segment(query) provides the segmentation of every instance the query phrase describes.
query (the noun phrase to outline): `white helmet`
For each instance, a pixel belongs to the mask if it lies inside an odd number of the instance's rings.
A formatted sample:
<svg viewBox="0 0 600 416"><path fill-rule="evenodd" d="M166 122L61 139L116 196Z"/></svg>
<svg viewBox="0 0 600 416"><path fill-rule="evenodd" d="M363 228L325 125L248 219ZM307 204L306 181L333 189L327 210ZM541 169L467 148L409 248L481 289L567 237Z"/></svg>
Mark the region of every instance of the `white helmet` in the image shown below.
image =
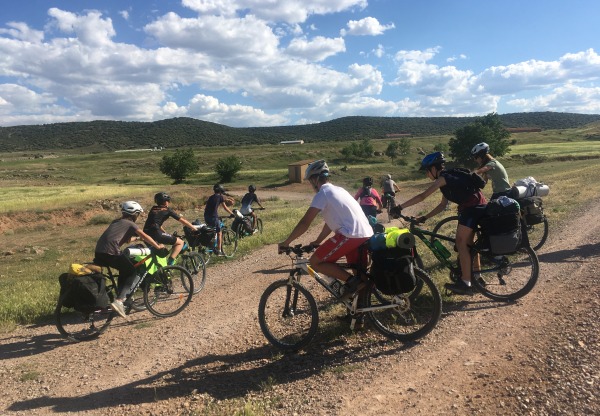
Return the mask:
<svg viewBox="0 0 600 416"><path fill-rule="evenodd" d="M320 175L327 176L329 172L328 164L323 160L317 160L308 165L305 174L304 181L315 175Z"/></svg>
<svg viewBox="0 0 600 416"><path fill-rule="evenodd" d="M386 177L387 179L391 179L391 174L387 174Z"/></svg>
<svg viewBox="0 0 600 416"><path fill-rule="evenodd" d="M483 155L487 154L489 151L489 146L486 142L482 142L478 144L477 144L472 148L471 152L472 156L475 156L480 154Z"/></svg>
<svg viewBox="0 0 600 416"><path fill-rule="evenodd" d="M140 204L134 201L126 201L121 204L121 212L130 215L134 215L143 212L143 209Z"/></svg>

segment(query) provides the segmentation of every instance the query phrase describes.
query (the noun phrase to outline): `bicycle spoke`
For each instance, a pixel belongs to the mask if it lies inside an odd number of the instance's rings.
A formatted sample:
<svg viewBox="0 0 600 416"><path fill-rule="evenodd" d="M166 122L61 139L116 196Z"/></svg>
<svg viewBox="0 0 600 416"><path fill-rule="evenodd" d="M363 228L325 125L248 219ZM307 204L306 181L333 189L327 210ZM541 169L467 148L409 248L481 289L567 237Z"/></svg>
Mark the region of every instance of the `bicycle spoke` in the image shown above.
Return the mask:
<svg viewBox="0 0 600 416"><path fill-rule="evenodd" d="M191 276L185 268L178 266L167 266L160 269L153 275L147 278L147 283L144 287L144 300L149 311L153 314L160 317L166 317L173 316L181 312L190 302L193 294L190 290L193 286L193 281Z"/></svg>

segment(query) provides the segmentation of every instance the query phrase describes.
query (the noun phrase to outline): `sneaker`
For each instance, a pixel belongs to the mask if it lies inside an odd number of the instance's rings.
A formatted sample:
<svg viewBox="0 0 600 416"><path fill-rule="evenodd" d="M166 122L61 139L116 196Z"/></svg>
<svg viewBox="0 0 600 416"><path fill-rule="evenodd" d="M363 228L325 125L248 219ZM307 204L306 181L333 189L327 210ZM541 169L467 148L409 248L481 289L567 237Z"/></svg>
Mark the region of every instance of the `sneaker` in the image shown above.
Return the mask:
<svg viewBox="0 0 600 416"><path fill-rule="evenodd" d="M115 300L115 301L111 303L111 308L116 312L122 317L126 319L127 319L127 315L126 315L124 307L123 302L119 301L120 300Z"/></svg>
<svg viewBox="0 0 600 416"><path fill-rule="evenodd" d="M361 289L365 287L365 283L359 278L353 275L343 286L343 291L340 300L345 301L349 299L357 292Z"/></svg>
<svg viewBox="0 0 600 416"><path fill-rule="evenodd" d="M255 234L259 232L259 230L255 228L253 231L253 234Z"/></svg>
<svg viewBox="0 0 600 416"><path fill-rule="evenodd" d="M214 253L216 254L215 255L218 257L226 257L226 254L222 251L218 251Z"/></svg>
<svg viewBox="0 0 600 416"><path fill-rule="evenodd" d="M446 289L453 293L461 295L473 295L474 291L472 287L467 285L463 280L460 280L456 283L446 283L445 286Z"/></svg>

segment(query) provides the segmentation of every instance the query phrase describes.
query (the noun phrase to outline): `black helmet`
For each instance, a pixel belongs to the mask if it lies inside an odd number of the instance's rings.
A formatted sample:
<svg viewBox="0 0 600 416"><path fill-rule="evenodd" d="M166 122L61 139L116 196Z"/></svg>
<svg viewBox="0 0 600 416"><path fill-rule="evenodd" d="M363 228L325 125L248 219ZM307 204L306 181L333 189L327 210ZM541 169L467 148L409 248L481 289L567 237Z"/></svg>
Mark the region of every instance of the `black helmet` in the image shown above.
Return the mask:
<svg viewBox="0 0 600 416"><path fill-rule="evenodd" d="M436 152L428 155L424 157L421 163L420 171L421 170L426 170L430 168L431 166L438 165L444 163L446 161L442 152Z"/></svg>
<svg viewBox="0 0 600 416"><path fill-rule="evenodd" d="M213 191L216 193L224 193L225 191L225 190L221 184L215 184L213 187Z"/></svg>
<svg viewBox="0 0 600 416"><path fill-rule="evenodd" d="M249 184L248 191L251 192L255 192L256 190L256 186L252 184L250 186Z"/></svg>
<svg viewBox="0 0 600 416"><path fill-rule="evenodd" d="M373 181L372 177L365 177L363 180L363 186L371 186L373 185Z"/></svg>
<svg viewBox="0 0 600 416"><path fill-rule="evenodd" d="M163 192L158 192L160 193L155 194L154 199L155 203L160 205L167 201L169 201L172 199L171 198L167 193Z"/></svg>

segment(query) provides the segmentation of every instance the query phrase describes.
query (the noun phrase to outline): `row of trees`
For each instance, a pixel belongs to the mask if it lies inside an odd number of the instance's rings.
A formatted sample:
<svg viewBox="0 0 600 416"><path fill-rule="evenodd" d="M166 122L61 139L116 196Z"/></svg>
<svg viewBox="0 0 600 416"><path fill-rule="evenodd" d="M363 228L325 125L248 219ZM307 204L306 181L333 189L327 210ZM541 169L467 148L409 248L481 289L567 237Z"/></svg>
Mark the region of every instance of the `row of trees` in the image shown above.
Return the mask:
<svg viewBox="0 0 600 416"><path fill-rule="evenodd" d="M176 184L181 183L187 178L199 171L199 163L191 149L180 149L175 151L172 155L164 155L159 165L160 172L174 180ZM219 182L224 183L231 182L241 169L242 165L242 161L236 156L232 155L218 160L215 166L215 172L219 178Z"/></svg>

